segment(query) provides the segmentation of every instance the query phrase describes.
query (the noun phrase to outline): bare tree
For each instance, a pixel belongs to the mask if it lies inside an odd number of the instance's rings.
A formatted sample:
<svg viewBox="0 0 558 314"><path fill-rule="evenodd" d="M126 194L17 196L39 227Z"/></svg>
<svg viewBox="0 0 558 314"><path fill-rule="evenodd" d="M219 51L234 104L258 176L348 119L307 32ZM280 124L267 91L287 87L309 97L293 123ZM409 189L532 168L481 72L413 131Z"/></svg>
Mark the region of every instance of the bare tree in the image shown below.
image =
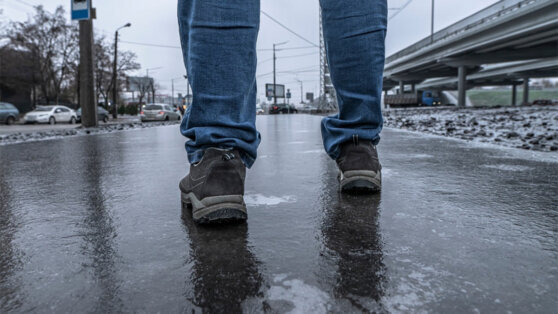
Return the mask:
<svg viewBox="0 0 558 314"><path fill-rule="evenodd" d="M106 101L112 92L114 82L113 77L113 62L114 48L113 44L108 43L104 36L100 36L95 39L95 72L96 82L97 97L102 96ZM117 86L120 91L125 84L127 73L137 70L141 68L140 64L136 61L137 57L136 54L130 51L124 51L120 50L118 53L117 75Z"/></svg>
<svg viewBox="0 0 558 314"><path fill-rule="evenodd" d="M112 73L111 75L112 65L110 51L110 46L106 43L106 39L103 35L95 38L95 43L94 50L95 58L94 63L96 95L96 99L100 99L102 95L106 102L107 98L108 100L109 95L108 95L112 87L111 81L112 79Z"/></svg>
<svg viewBox="0 0 558 314"><path fill-rule="evenodd" d="M24 50L30 53L37 69L33 77L39 87L43 98L48 103L54 100L58 102L63 89L69 87L74 77L72 70L78 59L78 30L76 25L67 22L65 10L60 6L52 13L46 11L39 4L36 8L35 16L25 22L11 22L6 28L2 37L7 38L14 49Z"/></svg>
<svg viewBox="0 0 558 314"><path fill-rule="evenodd" d="M137 87L139 95L138 96L138 102L140 106L140 110L144 99L150 92L152 89L152 81L147 79L145 80L138 81Z"/></svg>

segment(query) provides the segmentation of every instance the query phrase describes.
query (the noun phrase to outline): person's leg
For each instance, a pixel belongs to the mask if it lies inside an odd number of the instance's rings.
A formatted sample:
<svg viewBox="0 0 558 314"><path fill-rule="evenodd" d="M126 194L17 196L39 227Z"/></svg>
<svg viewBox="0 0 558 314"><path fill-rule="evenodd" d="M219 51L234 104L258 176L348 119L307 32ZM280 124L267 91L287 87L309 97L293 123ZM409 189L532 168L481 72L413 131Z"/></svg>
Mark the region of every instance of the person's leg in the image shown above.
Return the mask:
<svg viewBox="0 0 558 314"><path fill-rule="evenodd" d="M387 5L386 0L320 0L326 48L332 81L336 91L339 108L339 113L333 116L324 118L322 122L322 132L325 150L331 158L336 159L340 156L342 144L354 139L370 141L375 145L379 142L383 122L381 110L381 98L382 80L385 57L385 48L384 44L387 24Z"/></svg>
<svg viewBox="0 0 558 314"><path fill-rule="evenodd" d="M178 0L178 15L180 35L184 59L193 94L192 104L187 110L180 128L182 134L190 139L185 145L190 163L196 163L201 160L205 150L212 147L238 149L246 166L250 167L256 159L260 136L255 127L256 112L255 108L256 94L256 43L259 27L260 5L258 0Z"/></svg>
<svg viewBox="0 0 558 314"><path fill-rule="evenodd" d="M251 166L256 158L260 137L255 127L256 111L255 107L256 93L255 73L256 69L256 43L259 26L259 0L179 0L178 11L179 27L184 59L193 93L193 103L188 108L180 128L182 134L190 139L186 144L190 166L190 172L179 184L183 207L191 207L193 220L200 223L225 222L232 220L245 220L247 216L246 205L243 199L246 168Z"/></svg>

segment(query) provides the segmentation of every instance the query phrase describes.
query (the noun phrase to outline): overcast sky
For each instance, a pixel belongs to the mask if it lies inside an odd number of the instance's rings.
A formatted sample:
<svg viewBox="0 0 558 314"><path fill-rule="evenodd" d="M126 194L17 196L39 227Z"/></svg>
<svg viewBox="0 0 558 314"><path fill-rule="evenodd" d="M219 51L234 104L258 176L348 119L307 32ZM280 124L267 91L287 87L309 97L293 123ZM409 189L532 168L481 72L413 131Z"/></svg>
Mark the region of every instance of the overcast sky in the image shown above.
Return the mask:
<svg viewBox="0 0 558 314"><path fill-rule="evenodd" d="M130 0L94 0L93 4L97 9L97 18L94 22L96 32L104 34L113 41L115 29L130 21L132 28L123 29L120 33L120 40L124 41L172 46L179 46L179 40L176 13L176 1L172 0L146 1ZM149 72L163 88L162 93L170 93L171 79L175 78L175 92L186 92L186 81L180 77L185 73L180 49L143 46L121 42L118 48L134 51L143 68L135 74L144 76L147 69L153 69ZM431 0L413 0L410 4L396 16L389 21L386 49L387 56L425 37L430 34L430 8ZM299 70L304 72L293 74L278 74L278 84L282 83L291 89L295 102L300 101L300 84L297 80L303 81L304 92L319 93L319 54L317 48L297 50L286 50L278 52L277 71ZM261 9L315 44L319 43L319 25L318 0L261 0ZM435 30L439 30L498 1L496 0L436 0L435 11ZM33 11L32 7L23 3L34 5L43 4L47 10L53 10L57 5L62 5L69 11L70 0L0 0L0 6L3 12L0 18L5 22L11 20L25 20ZM301 47L310 45L276 24L267 17L262 15L257 49L270 49L274 42L289 41L284 47ZM272 76L266 74L272 71L272 51L258 50L258 94L263 100L265 83L272 82ZM389 8L398 8L408 0L388 0ZM289 56L297 57L280 59Z"/></svg>

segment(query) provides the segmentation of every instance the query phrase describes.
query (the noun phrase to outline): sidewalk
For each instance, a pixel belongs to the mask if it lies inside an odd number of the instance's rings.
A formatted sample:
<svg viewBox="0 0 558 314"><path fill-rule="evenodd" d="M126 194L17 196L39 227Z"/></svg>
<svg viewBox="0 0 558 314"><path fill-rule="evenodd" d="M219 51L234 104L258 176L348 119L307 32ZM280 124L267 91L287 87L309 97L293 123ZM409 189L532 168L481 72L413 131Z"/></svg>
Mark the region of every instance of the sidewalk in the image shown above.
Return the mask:
<svg viewBox="0 0 558 314"><path fill-rule="evenodd" d="M81 126L81 124L58 123L54 125L44 124L24 124L21 118L16 124L12 125L0 125L0 135L12 134L19 133L28 133L43 132L55 130L60 130L73 129L77 128ZM107 124L99 120L99 126L116 124L123 123L139 123L140 121L139 116L135 116L125 115L123 116L119 115L117 119L113 119L112 116Z"/></svg>
<svg viewBox="0 0 558 314"><path fill-rule="evenodd" d="M337 312L493 312L546 313L557 310L558 249L556 245L558 218L556 183L558 168L550 153L515 150L390 129L385 130L379 151L383 166L383 192L373 196L347 196L337 193L336 164L322 151L319 117L306 115L259 116L257 123L263 139L256 164L248 173L245 197L250 215L246 225L213 228L197 227L188 218L182 219L177 181L188 171L184 143L177 125L4 146L0 146L0 279L0 312L190 312L204 309L213 312L289 312L314 313Z"/></svg>

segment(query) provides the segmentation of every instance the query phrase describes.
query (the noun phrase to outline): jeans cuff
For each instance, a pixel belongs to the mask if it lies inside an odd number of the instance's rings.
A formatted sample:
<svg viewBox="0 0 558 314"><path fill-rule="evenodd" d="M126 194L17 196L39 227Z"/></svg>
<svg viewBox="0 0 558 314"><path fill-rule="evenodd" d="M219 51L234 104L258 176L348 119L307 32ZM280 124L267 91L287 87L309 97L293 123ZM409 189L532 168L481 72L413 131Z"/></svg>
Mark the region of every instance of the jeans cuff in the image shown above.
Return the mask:
<svg viewBox="0 0 558 314"><path fill-rule="evenodd" d="M198 162L203 158L204 150L197 150L195 151L187 154L190 165ZM247 168L251 168L255 161L255 158L253 158L241 150L239 150L240 155L242 161Z"/></svg>

